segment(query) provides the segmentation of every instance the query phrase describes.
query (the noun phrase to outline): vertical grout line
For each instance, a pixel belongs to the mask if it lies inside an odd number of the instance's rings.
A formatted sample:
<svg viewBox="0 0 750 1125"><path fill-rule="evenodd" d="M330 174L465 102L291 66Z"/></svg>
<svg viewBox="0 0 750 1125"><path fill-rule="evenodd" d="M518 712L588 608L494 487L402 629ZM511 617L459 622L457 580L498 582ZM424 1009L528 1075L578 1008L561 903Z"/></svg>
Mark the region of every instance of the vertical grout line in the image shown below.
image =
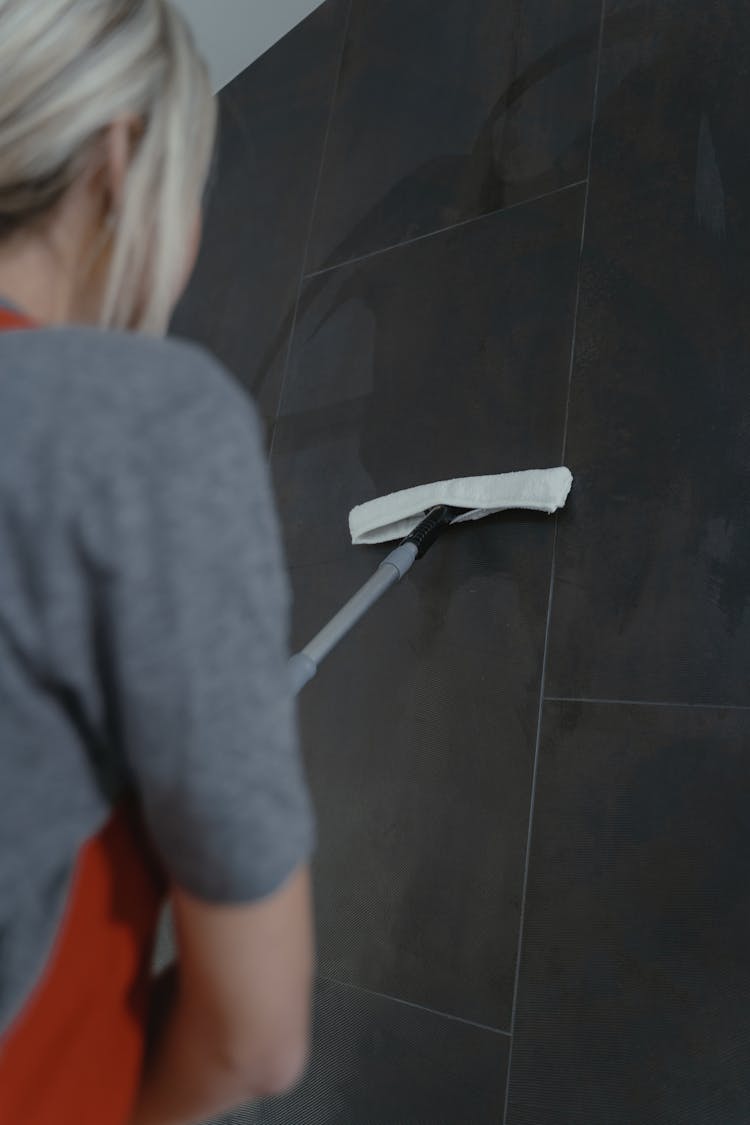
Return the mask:
<svg viewBox="0 0 750 1125"><path fill-rule="evenodd" d="M549 586L535 746L534 753L519 924L510 1027L511 1034L506 1075L506 1084L503 1125L507 1125L520 976L525 923L531 849L533 833L536 793L546 689L547 664L556 572L559 519L556 515L552 550ZM563 430L561 464L565 461L571 393L581 289L581 274L590 189L593 146L597 113L606 0L602 0L596 55L596 65L592 105L592 116L580 240L567 394Z"/></svg>
<svg viewBox="0 0 750 1125"><path fill-rule="evenodd" d="M557 516L555 519L545 632L536 733L532 773L530 801L523 876L520 914L510 1027L511 1035L507 1067L505 1101L502 1125L506 1125L509 1100L518 993L526 907L526 899L530 862L530 856L534 815L541 734L545 698L545 688L549 638L555 577L558 527Z"/></svg>
<svg viewBox="0 0 750 1125"><path fill-rule="evenodd" d="M279 420L286 392L292 348L295 334L301 294L306 274L307 263L319 198L332 123L340 81L354 0L349 0L343 31L339 55L332 87L327 119L322 144L318 172L314 190L307 233L303 249L301 267L296 292L293 316L289 334L282 378L277 401L273 432L270 444L268 458L272 460Z"/></svg>
<svg viewBox="0 0 750 1125"><path fill-rule="evenodd" d="M560 464L564 463L566 453L572 384L572 380L577 338L578 319L580 303L582 263L589 203L594 135L597 115L605 16L606 0L602 0L600 19L596 69L592 108L592 121L587 166L581 228L578 271L574 312L573 331L563 432L563 438Z"/></svg>

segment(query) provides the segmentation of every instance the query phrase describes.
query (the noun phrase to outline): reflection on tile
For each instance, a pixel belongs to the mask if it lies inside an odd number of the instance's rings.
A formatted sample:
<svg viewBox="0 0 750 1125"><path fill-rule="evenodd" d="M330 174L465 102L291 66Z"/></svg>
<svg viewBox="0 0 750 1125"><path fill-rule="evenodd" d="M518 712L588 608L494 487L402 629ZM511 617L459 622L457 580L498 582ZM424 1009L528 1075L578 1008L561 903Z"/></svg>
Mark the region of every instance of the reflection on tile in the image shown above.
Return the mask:
<svg viewBox="0 0 750 1125"><path fill-rule="evenodd" d="M506 1037L402 1004L328 982L320 982L317 994L313 1055L310 1071L302 1086L291 1095L252 1106L221 1119L221 1125L429 1125L456 1125L467 1121L474 1125L497 1125L502 1113L509 1041Z"/></svg>
<svg viewBox="0 0 750 1125"><path fill-rule="evenodd" d="M225 88L220 95L221 116L217 178L208 209L202 250L194 278L177 312L172 331L208 346L257 398L267 420L275 416L322 152L323 142L341 51L348 0L330 0Z"/></svg>
<svg viewBox="0 0 750 1125"><path fill-rule="evenodd" d="M317 889L322 971L326 975L503 1029L509 1021L554 523L547 516L510 513L470 528L453 529L335 653L301 699L301 718L306 757L320 819ZM283 416L278 423L273 464L291 562L296 601L295 640L302 645L370 573L385 551L349 547L345 517L353 503L401 486L453 476L557 464L562 441L582 195L576 190L341 269L308 283L298 324Z"/></svg>
<svg viewBox="0 0 750 1125"><path fill-rule="evenodd" d="M747 570L750 547L750 401L747 391L747 358L750 353L750 162L743 138L750 83L745 51L750 31L750 10L744 5L707 5L697 0L664 0L660 3L615 3L606 21L573 382L567 459L579 482L559 542L548 686L551 696L750 705L750 623Z"/></svg>
<svg viewBox="0 0 750 1125"><path fill-rule="evenodd" d="M512 0L502 3L471 0L354 0L311 247L310 268L321 268L526 200L586 177L601 0Z"/></svg>
<svg viewBox="0 0 750 1125"><path fill-rule="evenodd" d="M746 799L750 786L750 713L709 709L547 704L544 714L516 1025L511 1065L508 1125L634 1125L725 1125L747 1121L750 1105L750 959L750 901L746 891L750 833Z"/></svg>
<svg viewBox="0 0 750 1125"><path fill-rule="evenodd" d="M559 465L568 380L583 190L576 188L309 280L303 290L287 386L276 437L274 468L286 518L287 541L292 563L305 563L347 551L346 516L352 505L399 488L446 478Z"/></svg>
<svg viewBox="0 0 750 1125"><path fill-rule="evenodd" d="M322 973L499 1028L509 1026L551 545L550 530L538 516L535 526L512 523L459 534L445 542L346 639L305 692L300 705L305 759L319 820L319 846L314 870ZM343 563L293 572L298 607L296 638L302 644L343 599L350 568Z"/></svg>

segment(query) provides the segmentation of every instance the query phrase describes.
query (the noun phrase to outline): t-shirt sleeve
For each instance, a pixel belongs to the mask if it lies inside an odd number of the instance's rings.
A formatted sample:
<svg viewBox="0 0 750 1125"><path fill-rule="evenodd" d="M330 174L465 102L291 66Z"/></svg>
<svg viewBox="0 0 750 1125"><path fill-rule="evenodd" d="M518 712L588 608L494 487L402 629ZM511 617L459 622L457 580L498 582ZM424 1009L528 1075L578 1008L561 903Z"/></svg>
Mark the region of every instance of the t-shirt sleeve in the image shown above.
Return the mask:
<svg viewBox="0 0 750 1125"><path fill-rule="evenodd" d="M108 494L107 543L100 546L110 557L103 598L116 739L141 800L145 819L169 876L188 892L212 902L251 902L275 891L312 850L315 826L298 747L294 704L287 671L290 595L259 422L250 400L217 365L196 351L199 376L174 401L141 424L125 444Z"/></svg>

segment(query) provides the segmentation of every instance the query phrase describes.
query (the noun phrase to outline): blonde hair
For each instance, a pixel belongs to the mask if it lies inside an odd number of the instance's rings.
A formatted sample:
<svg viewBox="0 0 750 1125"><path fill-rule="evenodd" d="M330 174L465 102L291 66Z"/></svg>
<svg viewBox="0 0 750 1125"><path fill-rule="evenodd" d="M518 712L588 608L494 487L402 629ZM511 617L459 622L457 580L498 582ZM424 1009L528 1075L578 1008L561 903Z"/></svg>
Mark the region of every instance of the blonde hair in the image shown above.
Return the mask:
<svg viewBox="0 0 750 1125"><path fill-rule="evenodd" d="M0 240L32 225L54 209L82 171L102 131L119 116L134 114L144 125L128 169L121 206L114 220L112 258L100 316L101 327L138 330L157 335L166 333L176 292L184 272L191 229L208 174L216 131L216 108L205 63L198 53L186 22L166 0L0 0Z"/></svg>

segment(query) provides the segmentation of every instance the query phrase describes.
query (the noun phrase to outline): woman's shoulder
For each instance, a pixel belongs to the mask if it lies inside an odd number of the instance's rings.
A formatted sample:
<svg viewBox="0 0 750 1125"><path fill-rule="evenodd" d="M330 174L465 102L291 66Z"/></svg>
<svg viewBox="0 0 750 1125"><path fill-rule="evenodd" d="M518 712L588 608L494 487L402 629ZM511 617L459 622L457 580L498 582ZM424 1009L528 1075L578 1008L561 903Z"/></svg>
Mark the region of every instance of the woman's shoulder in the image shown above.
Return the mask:
<svg viewBox="0 0 750 1125"><path fill-rule="evenodd" d="M136 394L158 401L171 398L179 398L204 391L231 395L243 393L221 363L203 345L173 336L160 338L132 332L104 331L99 328L80 325L65 325L28 333L26 341L28 348L47 353L61 375L80 380L85 385L107 389L131 398Z"/></svg>
<svg viewBox="0 0 750 1125"><path fill-rule="evenodd" d="M184 456L207 442L218 442L229 449L252 447L260 456L262 429L254 404L235 378L202 346L180 338L156 338L138 334L78 326L62 326L0 334L0 414L23 433L38 435L43 442L78 447L86 461L102 464L116 457L117 450L140 449Z"/></svg>
<svg viewBox="0 0 750 1125"><path fill-rule="evenodd" d="M110 405L146 413L172 408L208 397L235 408L240 404L247 406L247 397L230 374L208 350L194 342L175 337L157 338L130 332L123 332L76 325L49 327L16 334L16 351L22 366L31 365L53 382L63 379L67 392L89 397L93 404Z"/></svg>

